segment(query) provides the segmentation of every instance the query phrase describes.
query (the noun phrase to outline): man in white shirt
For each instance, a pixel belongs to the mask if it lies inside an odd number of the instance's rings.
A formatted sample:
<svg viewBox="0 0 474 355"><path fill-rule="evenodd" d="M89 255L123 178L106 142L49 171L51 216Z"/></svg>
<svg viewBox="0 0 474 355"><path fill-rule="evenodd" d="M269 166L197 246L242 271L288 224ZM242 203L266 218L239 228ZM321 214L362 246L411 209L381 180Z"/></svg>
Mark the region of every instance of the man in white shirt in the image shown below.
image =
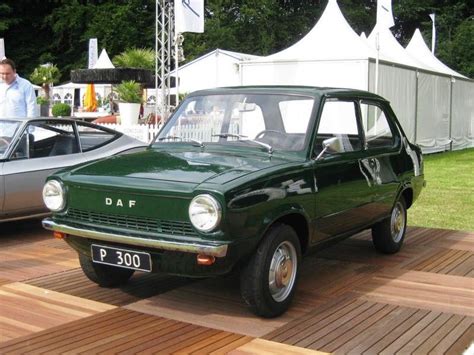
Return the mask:
<svg viewBox="0 0 474 355"><path fill-rule="evenodd" d="M33 117L37 116L36 111L36 98L33 86L29 81L20 77L16 72L16 67L13 61L7 58L0 60L0 118L27 117Z"/></svg>

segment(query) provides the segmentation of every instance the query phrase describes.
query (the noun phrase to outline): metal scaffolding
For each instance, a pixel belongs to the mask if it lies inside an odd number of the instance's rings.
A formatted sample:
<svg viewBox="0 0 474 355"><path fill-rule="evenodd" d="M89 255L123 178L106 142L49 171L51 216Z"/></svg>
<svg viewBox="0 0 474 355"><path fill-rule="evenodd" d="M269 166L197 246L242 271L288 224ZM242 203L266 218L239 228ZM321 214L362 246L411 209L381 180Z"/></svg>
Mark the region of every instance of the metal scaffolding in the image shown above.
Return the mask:
<svg viewBox="0 0 474 355"><path fill-rule="evenodd" d="M161 115L163 122L167 120L170 114L170 109L171 67L174 32L174 0L156 0L156 4L155 13L156 17L155 30L155 116Z"/></svg>

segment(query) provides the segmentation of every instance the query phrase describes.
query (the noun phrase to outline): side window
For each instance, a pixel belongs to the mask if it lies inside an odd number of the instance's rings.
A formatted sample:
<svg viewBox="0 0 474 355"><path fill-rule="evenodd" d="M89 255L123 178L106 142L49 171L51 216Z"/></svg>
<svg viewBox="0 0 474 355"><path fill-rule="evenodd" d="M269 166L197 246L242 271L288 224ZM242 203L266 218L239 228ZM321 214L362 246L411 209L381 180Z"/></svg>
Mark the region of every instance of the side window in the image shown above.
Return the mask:
<svg viewBox="0 0 474 355"><path fill-rule="evenodd" d="M367 148L390 147L394 145L394 136L391 128L389 124L385 113L380 107L369 103L361 103L360 105L363 125L365 136L365 144Z"/></svg>
<svg viewBox="0 0 474 355"><path fill-rule="evenodd" d="M79 153L79 147L72 123L56 122L48 121L38 122L28 125L13 153L12 158L18 159L23 158L39 158Z"/></svg>
<svg viewBox="0 0 474 355"><path fill-rule="evenodd" d="M77 126L78 130L79 138L83 152L91 151L117 138L118 138L118 134L116 134L107 130L99 128L89 126L80 122L77 122Z"/></svg>
<svg viewBox="0 0 474 355"><path fill-rule="evenodd" d="M324 140L335 137L337 140L337 144L334 144L332 149L327 150L328 153L342 153L360 150L362 146L358 128L356 110L356 106L354 102L348 101L339 101L327 100L324 105L320 120L319 125L315 148L315 152L318 153L322 150L322 144Z"/></svg>

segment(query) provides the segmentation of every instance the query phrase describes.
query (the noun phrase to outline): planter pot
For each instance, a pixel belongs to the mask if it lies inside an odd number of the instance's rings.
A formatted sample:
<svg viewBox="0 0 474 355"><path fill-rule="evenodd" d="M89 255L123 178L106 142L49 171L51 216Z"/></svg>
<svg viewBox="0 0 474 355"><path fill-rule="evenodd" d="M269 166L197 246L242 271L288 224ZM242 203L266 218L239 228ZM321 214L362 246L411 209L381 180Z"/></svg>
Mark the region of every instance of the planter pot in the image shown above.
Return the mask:
<svg viewBox="0 0 474 355"><path fill-rule="evenodd" d="M39 113L41 117L48 117L49 115L49 104L42 104L37 106L39 106Z"/></svg>
<svg viewBox="0 0 474 355"><path fill-rule="evenodd" d="M140 104L138 103L119 103L119 107L121 122L122 125L131 125L138 124L138 120L140 109Z"/></svg>

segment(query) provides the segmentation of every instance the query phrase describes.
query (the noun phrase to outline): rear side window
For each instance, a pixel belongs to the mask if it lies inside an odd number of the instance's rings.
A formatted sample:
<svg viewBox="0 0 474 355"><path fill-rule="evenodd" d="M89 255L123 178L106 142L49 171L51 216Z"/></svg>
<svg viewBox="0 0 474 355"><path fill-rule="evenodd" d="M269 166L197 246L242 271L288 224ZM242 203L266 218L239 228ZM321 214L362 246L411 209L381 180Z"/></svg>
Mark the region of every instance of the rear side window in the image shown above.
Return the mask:
<svg viewBox="0 0 474 355"><path fill-rule="evenodd" d="M356 107L355 102L349 101L328 100L324 104L320 119L316 141L315 152L317 153L322 150L322 142L327 139L335 137L338 139L337 150L329 153L345 153L360 150L362 146L359 133L357 121Z"/></svg>
<svg viewBox="0 0 474 355"><path fill-rule="evenodd" d="M117 138L120 135L98 127L92 127L79 122L77 122L78 133L83 153L84 152L90 151L100 147L104 145Z"/></svg>
<svg viewBox="0 0 474 355"><path fill-rule="evenodd" d="M368 149L382 147L392 147L394 144L394 135L391 127L388 122L385 112L378 106L370 103L361 103L360 105L363 125L365 136L365 145Z"/></svg>

